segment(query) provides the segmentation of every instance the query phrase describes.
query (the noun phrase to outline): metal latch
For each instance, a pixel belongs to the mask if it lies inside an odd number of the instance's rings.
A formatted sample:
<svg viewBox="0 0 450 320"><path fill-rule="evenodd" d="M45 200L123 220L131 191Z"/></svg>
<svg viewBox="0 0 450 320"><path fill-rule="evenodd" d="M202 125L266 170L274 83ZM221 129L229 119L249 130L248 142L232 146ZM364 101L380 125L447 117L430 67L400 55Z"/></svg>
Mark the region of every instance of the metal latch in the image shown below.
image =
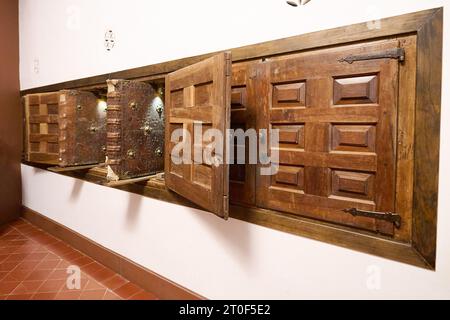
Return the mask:
<svg viewBox="0 0 450 320"><path fill-rule="evenodd" d="M405 50L402 48L397 48L393 49L390 49L384 52L378 53L367 54L357 55L351 55L337 60L340 62L346 62L350 64L351 64L356 61L372 60L379 59L396 59L402 62L405 60Z"/></svg>
<svg viewBox="0 0 450 320"><path fill-rule="evenodd" d="M344 209L343 211L352 215L353 216L359 216L372 218L376 219L383 220L393 223L396 228L399 229L401 225L401 216L395 213L391 212L381 212L369 211L361 210L354 208L350 208L348 209Z"/></svg>

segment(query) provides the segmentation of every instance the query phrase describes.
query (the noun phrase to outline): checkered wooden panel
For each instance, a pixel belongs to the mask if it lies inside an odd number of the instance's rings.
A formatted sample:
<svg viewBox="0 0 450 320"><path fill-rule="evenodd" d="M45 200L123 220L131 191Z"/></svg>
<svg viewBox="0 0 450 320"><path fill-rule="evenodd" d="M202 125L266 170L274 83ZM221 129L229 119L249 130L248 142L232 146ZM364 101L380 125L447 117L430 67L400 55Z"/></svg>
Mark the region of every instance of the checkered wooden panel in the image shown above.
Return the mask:
<svg viewBox="0 0 450 320"><path fill-rule="evenodd" d="M25 96L24 100L25 114L25 160L32 162L37 162L53 164L57 164L59 159L58 126L58 108L59 92L52 92L54 93L33 94Z"/></svg>

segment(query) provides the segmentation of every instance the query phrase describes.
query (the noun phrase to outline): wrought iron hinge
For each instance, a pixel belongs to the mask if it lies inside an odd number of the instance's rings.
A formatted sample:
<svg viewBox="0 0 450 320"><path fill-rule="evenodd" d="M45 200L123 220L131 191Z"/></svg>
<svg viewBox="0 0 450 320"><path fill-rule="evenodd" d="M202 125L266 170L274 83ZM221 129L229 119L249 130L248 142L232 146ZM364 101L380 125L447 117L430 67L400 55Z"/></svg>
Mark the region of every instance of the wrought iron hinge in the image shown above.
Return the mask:
<svg viewBox="0 0 450 320"><path fill-rule="evenodd" d="M230 52L226 52L226 72L225 76L228 77L230 77L232 72L232 65L231 54Z"/></svg>
<svg viewBox="0 0 450 320"><path fill-rule="evenodd" d="M351 55L337 60L340 62L346 62L350 64L351 64L356 61L372 60L379 59L396 59L402 62L405 60L405 50L402 48L397 48L393 49L390 49L386 51L378 53L367 54L357 55Z"/></svg>
<svg viewBox="0 0 450 320"><path fill-rule="evenodd" d="M229 200L228 196L224 195L223 200L223 210L225 214L228 214L229 212Z"/></svg>
<svg viewBox="0 0 450 320"><path fill-rule="evenodd" d="M401 216L395 213L391 212L378 212L361 210L354 208L350 208L348 209L344 209L343 211L352 215L353 216L359 216L373 218L390 222L392 222L397 229L399 229L401 225Z"/></svg>

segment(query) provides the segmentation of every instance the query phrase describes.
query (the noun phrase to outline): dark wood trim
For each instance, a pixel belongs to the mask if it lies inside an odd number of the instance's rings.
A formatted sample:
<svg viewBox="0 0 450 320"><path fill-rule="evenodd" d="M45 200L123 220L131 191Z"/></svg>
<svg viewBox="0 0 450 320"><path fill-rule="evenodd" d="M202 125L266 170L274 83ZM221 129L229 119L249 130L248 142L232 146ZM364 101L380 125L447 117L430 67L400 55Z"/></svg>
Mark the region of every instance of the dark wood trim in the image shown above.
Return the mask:
<svg viewBox="0 0 450 320"><path fill-rule="evenodd" d="M19 92L20 88L19 77L19 0L0 1L0 38L2 42L0 50L0 104L1 108L0 127L0 166L3 176L8 183L0 185L0 225L4 224L17 218L20 214L22 195L20 164L22 148L22 112Z"/></svg>
<svg viewBox="0 0 450 320"><path fill-rule="evenodd" d="M262 58L271 56L296 52L361 41L417 32L439 8L385 18L380 20L382 28L369 28L367 23L360 23L342 27L284 38L231 49L233 62ZM94 88L98 86L103 87L107 79L160 79L165 77L168 73L201 61L217 53L213 52L204 54L125 70L79 79L34 88L21 91L22 95L33 93L47 92L70 88L79 89Z"/></svg>
<svg viewBox="0 0 450 320"><path fill-rule="evenodd" d="M327 223L323 223L305 218L291 217L285 214L281 214L277 211L255 208L245 208L237 206L230 206L230 217L256 224L266 227L312 239L321 241L353 250L378 256L427 269L433 269L416 251L410 244L397 242L368 233L358 232L346 227L338 227Z"/></svg>
<svg viewBox="0 0 450 320"><path fill-rule="evenodd" d="M415 124L414 173L413 210L413 228L412 239L414 247L435 268L436 246L439 167L440 127L442 60L443 23L443 9L441 8L434 12L418 30L417 35L417 62Z"/></svg>
<svg viewBox="0 0 450 320"><path fill-rule="evenodd" d="M328 223L306 218L296 216L292 216L272 210L239 206L237 205L230 205L229 215L233 218L277 230L324 242L354 250L394 260L427 269L434 269L427 261L426 262L411 244L393 241L388 237L384 237L368 232L362 231L356 232L353 228L342 226L338 226ZM120 186L116 189L134 193L151 198L179 205L204 210L167 188L163 180L155 178L145 182ZM99 184L106 178L106 170L102 168L98 168L82 174L81 172L63 173L72 177Z"/></svg>
<svg viewBox="0 0 450 320"><path fill-rule="evenodd" d="M251 208L233 207L231 217L349 248L430 269L435 269L438 183L442 62L442 31L443 7L382 19L380 29L370 29L366 23L358 24L232 49L233 61L242 61L351 43L410 35L415 36L417 41L417 54L414 149L414 176L412 220L412 244L404 244L335 226L309 220L289 217L274 211ZM52 91L62 89L101 85L108 78L151 79L161 79L169 72L194 63L215 53L203 55L77 80L23 91L22 94L34 92ZM146 184L136 184L119 187L120 189L165 201L191 207L195 207L192 203L167 190L163 185L151 181ZM103 179L101 171L91 170L88 174L76 173L76 177L93 181Z"/></svg>
<svg viewBox="0 0 450 320"><path fill-rule="evenodd" d="M173 300L205 300L205 298L195 293L132 261L104 247L72 230L48 218L41 214L26 207L23 207L22 216L29 222L56 237L64 241L78 250L98 261L124 277L145 289L154 293L162 299Z"/></svg>

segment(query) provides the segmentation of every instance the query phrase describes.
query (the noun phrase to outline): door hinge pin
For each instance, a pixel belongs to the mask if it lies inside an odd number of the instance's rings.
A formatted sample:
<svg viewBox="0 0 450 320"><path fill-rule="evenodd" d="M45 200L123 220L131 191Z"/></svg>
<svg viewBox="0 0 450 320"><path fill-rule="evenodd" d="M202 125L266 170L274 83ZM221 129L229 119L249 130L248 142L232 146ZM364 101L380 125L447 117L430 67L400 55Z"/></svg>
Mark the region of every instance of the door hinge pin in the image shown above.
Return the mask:
<svg viewBox="0 0 450 320"><path fill-rule="evenodd" d="M226 215L228 215L229 209L229 200L228 196L224 195L223 200L223 210Z"/></svg>

